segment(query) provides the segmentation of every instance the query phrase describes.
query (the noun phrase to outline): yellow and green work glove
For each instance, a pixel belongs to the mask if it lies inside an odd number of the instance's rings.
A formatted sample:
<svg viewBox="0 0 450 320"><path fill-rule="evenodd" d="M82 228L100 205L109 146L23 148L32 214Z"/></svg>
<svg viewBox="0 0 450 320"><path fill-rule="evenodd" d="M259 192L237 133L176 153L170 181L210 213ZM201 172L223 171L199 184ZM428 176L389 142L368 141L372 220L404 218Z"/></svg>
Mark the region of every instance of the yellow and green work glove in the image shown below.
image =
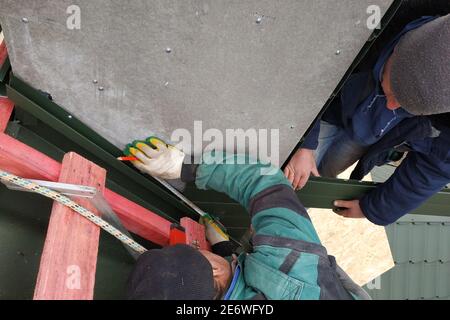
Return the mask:
<svg viewBox="0 0 450 320"><path fill-rule="evenodd" d="M230 240L229 237L226 232L225 228L217 223L210 215L206 214L206 215L200 218L200 223L204 225L205 227L205 233L207 240L211 243L209 244L214 245L221 242L228 241Z"/></svg>
<svg viewBox="0 0 450 320"><path fill-rule="evenodd" d="M151 137L143 141L135 141L131 144L127 145L124 152L128 156L133 156L138 159L130 162L143 173L146 173L152 176L168 180L173 179L177 179L181 177L182 166L185 157L184 153L173 146L166 143L160 139L155 137Z"/></svg>
<svg viewBox="0 0 450 320"><path fill-rule="evenodd" d="M151 137L143 141L135 141L131 144L127 145L124 151L124 155L136 157L137 159L130 162L142 172L165 180L176 179L180 178L185 154L173 146L166 143L162 140L156 137ZM229 237L226 232L226 229L215 221L210 215L207 214L199 220L205 227L206 237L212 245L225 241L229 241Z"/></svg>

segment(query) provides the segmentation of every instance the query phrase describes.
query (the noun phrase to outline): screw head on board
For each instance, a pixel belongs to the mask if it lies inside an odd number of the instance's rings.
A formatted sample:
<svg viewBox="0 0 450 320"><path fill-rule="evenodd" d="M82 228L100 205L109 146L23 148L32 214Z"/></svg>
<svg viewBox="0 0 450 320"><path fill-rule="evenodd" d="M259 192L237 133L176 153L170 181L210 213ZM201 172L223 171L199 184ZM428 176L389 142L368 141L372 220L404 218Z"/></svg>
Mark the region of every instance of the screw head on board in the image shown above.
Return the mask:
<svg viewBox="0 0 450 320"><path fill-rule="evenodd" d="M98 82L98 80L94 79L93 82L95 84L99 83Z"/></svg>
<svg viewBox="0 0 450 320"><path fill-rule="evenodd" d="M340 55L341 54L341 50L337 50L335 53L336 55Z"/></svg>
<svg viewBox="0 0 450 320"><path fill-rule="evenodd" d="M97 89L100 91L104 91L104 86L103 88L102 86Z"/></svg>
<svg viewBox="0 0 450 320"><path fill-rule="evenodd" d="M171 53L172 51L173 50L169 47L168 47L165 49L166 53Z"/></svg>
<svg viewBox="0 0 450 320"><path fill-rule="evenodd" d="M22 20L23 23L28 23L29 21L29 19L25 17L23 17Z"/></svg>
<svg viewBox="0 0 450 320"><path fill-rule="evenodd" d="M257 16L256 23L259 24L262 22L262 18L260 15L258 18Z"/></svg>

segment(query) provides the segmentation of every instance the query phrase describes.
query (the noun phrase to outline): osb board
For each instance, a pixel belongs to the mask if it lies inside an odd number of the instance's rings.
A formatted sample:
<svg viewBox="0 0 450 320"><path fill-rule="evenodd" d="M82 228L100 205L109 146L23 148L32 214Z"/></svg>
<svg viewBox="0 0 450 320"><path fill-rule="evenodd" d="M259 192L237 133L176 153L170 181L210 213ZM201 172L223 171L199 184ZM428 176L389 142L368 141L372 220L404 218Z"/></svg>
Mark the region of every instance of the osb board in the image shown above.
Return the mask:
<svg viewBox="0 0 450 320"><path fill-rule="evenodd" d="M394 267L394 261L392 255L385 228L380 226L375 225L366 219L349 219L340 217L331 210L323 209L310 209L309 214L323 244L327 249L329 254L335 256L340 267L345 270L354 281L360 285L366 284L379 276ZM347 178L353 169L349 169L339 177L341 178ZM371 177L369 176L364 179L370 181Z"/></svg>

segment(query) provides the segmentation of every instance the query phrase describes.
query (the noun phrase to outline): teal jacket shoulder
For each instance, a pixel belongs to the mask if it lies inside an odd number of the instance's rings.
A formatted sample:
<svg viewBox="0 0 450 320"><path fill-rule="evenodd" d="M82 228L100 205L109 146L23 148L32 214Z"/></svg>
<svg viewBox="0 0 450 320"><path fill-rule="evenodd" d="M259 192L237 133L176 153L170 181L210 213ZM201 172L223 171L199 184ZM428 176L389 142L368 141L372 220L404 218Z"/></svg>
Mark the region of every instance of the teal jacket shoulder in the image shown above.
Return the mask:
<svg viewBox="0 0 450 320"><path fill-rule="evenodd" d="M230 299L253 299L260 298L281 300L318 299L353 299L353 295L345 288L334 258L327 255L327 251L322 245L305 208L300 202L291 186L280 170L268 165L261 164L244 155L217 154L213 152L203 156L203 163L196 170L196 186L200 189L211 189L226 194L246 208L250 215L254 233L252 241L255 250L250 254L244 254L239 257L240 275Z"/></svg>

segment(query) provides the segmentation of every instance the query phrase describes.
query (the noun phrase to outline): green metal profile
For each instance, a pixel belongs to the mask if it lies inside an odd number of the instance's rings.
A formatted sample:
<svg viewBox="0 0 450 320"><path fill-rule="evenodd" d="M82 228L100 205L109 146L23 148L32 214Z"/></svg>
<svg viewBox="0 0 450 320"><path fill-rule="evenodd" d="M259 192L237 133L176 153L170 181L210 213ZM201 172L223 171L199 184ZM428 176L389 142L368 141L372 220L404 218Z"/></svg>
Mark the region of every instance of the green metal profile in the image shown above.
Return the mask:
<svg viewBox="0 0 450 320"><path fill-rule="evenodd" d="M326 178L316 178L312 177L303 189L297 192L298 197L304 206L310 208L333 209L333 204L334 200L351 200L360 198L374 189L380 184L371 182L362 182L351 180L332 179ZM450 216L450 190L446 188L432 197L425 203L410 214L440 216ZM192 200L201 205L219 204L228 206L228 210L238 210L233 207L236 203L226 196L215 192L207 191L200 192L193 187L189 187L184 193Z"/></svg>

